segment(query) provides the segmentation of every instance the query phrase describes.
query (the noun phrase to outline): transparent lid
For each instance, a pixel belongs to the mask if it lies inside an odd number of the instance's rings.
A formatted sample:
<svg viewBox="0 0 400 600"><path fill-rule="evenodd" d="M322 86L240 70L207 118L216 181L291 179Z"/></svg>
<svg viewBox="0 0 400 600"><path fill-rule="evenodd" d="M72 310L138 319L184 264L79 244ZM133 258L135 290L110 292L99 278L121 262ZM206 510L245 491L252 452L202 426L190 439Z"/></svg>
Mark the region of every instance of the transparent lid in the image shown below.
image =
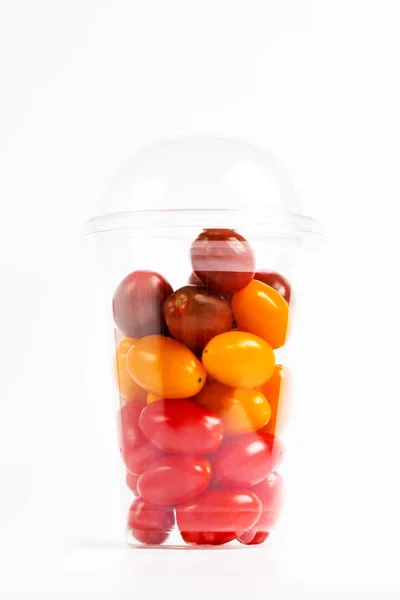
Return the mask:
<svg viewBox="0 0 400 600"><path fill-rule="evenodd" d="M301 235L308 233L318 233L315 221L303 215L297 194L290 180L275 160L259 149L241 141L231 139L204 137L191 137L163 142L140 153L126 163L111 180L99 205L98 215L86 223L86 233L90 234L108 231L158 225L189 226L199 222L199 212L207 227L235 227L245 222L278 234Z"/></svg>

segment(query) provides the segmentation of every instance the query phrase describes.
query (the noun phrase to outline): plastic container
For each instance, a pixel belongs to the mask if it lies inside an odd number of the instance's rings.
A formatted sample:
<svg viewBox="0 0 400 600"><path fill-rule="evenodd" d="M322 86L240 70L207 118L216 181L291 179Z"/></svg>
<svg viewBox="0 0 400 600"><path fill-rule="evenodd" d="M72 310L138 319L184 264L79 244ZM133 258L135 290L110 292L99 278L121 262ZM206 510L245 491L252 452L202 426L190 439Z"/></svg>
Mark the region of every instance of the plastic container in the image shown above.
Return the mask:
<svg viewBox="0 0 400 600"><path fill-rule="evenodd" d="M259 149L231 139L189 138L163 143L138 155L116 174L104 198L98 215L87 223L86 232L94 244L103 270L113 343L115 399L125 492L126 538L129 544L169 547L250 546L265 542L282 511L285 446L284 435L289 416L291 380L289 355L292 313L296 291L290 289L299 252L306 236L317 234L314 221L302 215L295 191L276 163Z"/></svg>

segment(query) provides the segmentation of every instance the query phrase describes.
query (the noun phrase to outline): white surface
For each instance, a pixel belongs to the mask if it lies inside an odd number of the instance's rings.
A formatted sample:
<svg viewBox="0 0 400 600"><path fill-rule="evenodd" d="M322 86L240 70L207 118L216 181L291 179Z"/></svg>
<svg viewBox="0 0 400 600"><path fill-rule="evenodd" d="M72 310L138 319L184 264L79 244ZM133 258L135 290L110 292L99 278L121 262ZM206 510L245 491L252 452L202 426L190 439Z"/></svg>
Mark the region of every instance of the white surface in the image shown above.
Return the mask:
<svg viewBox="0 0 400 600"><path fill-rule="evenodd" d="M200 4L183 1L4 1L0 1L0 194L3 213L0 223L1 310L0 315L0 598L92 598L117 600L140 595L145 598L278 598L398 598L400 589L398 541L399 537L398 424L400 418L398 374L399 312L397 306L399 240L396 212L399 196L400 131L398 73L398 2L353 0L205 1ZM326 221L332 243L321 254L321 296L304 307L298 333L314 351L310 368L311 355L306 353L299 362L299 396L308 398L303 407L297 405L291 464L293 489L285 523L264 551L170 552L129 551L114 545L120 527L117 459L107 385L98 376L109 366L101 350L107 335L96 326L103 306L90 295L91 281L80 236L84 218L93 214L96 201L117 165L140 146L171 136L195 133L236 136L265 147L291 172L306 212ZM108 548L93 548L95 541L107 540Z"/></svg>

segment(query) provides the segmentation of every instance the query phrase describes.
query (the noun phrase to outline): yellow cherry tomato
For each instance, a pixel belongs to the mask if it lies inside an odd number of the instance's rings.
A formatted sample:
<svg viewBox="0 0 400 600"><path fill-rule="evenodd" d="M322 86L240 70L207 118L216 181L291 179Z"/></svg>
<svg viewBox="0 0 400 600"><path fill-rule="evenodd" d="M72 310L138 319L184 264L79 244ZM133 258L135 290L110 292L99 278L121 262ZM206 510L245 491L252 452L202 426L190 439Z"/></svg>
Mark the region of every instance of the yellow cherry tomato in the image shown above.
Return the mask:
<svg viewBox="0 0 400 600"><path fill-rule="evenodd" d="M162 398L186 398L196 395L204 386L206 379L206 373L202 364L191 351L183 344L161 335L149 335L138 340L128 353L127 358L128 370L137 383L148 392Z"/></svg>
<svg viewBox="0 0 400 600"><path fill-rule="evenodd" d="M215 336L204 349L202 357L203 364L206 370L216 381L232 387L243 388L254 388L263 384L272 374L275 364L275 357L271 346L263 339L250 333L232 331Z"/></svg>
<svg viewBox="0 0 400 600"><path fill-rule="evenodd" d="M260 281L253 280L244 288L233 294L232 301L232 307L237 324L239 328L259 336L269 343L273 349L281 348L285 343L288 331L289 314L290 312L288 303L285 300L275 289Z"/></svg>
<svg viewBox="0 0 400 600"><path fill-rule="evenodd" d="M131 376L128 370L126 358L128 352L135 344L137 340L127 337L120 342L117 348L115 360L115 375L121 398L127 401L134 400L145 400L146 396L146 391L138 385L134 379Z"/></svg>
<svg viewBox="0 0 400 600"><path fill-rule="evenodd" d="M150 393L148 393L147 396L147 404L149 404L156 401L160 399L160 397Z"/></svg>
<svg viewBox="0 0 400 600"><path fill-rule="evenodd" d="M265 429L268 433L275 435L279 434L286 428L290 413L291 395L291 375L289 370L281 365L276 365L273 373L270 379L262 385L257 388L267 399L271 409L271 417Z"/></svg>
<svg viewBox="0 0 400 600"><path fill-rule="evenodd" d="M242 389L232 388L217 382L207 383L201 392L195 398L196 401L219 414L223 421L225 433L230 435L256 431L264 427L268 423L271 413L271 409L264 395L259 390Z"/></svg>

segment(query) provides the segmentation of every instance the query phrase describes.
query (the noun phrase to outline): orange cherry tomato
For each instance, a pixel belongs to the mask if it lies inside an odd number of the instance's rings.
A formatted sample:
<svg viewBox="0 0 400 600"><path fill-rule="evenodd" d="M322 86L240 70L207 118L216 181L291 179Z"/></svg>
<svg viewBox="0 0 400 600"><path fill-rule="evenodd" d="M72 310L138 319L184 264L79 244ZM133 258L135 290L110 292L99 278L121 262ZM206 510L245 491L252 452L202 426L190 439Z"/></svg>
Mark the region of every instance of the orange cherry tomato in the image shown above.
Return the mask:
<svg viewBox="0 0 400 600"><path fill-rule="evenodd" d="M290 397L291 375L287 368L280 365L276 365L273 373L270 379L257 389L266 397L271 408L271 416L269 421L264 430L274 435L279 435L286 427L289 419L290 407Z"/></svg>
<svg viewBox="0 0 400 600"><path fill-rule="evenodd" d="M127 362L129 372L136 382L148 392L164 399L173 398L177 399L190 397L196 395L204 386L206 379L206 372L202 364L191 351L184 345L171 338L160 335L149 335L138 340L128 353Z"/></svg>
<svg viewBox="0 0 400 600"><path fill-rule="evenodd" d="M263 339L250 333L231 331L216 336L208 343L203 352L202 359L206 371L218 382L235 388L254 388L263 384L272 374L275 364L275 357L271 346Z"/></svg>
<svg viewBox="0 0 400 600"><path fill-rule="evenodd" d="M225 434L234 434L245 433L258 430L262 428L268 423L271 413L271 409L264 395L259 390L239 389L226 386L217 382L212 383L207 383L201 392L195 398L197 402L211 409L221 417L224 425Z"/></svg>
<svg viewBox="0 0 400 600"><path fill-rule="evenodd" d="M289 306L282 296L273 288L262 282L253 280L243 289L233 294L232 301L232 306L235 318L239 328L259 336L269 343L273 349L281 348L287 339L289 316Z"/></svg>
<svg viewBox="0 0 400 600"><path fill-rule="evenodd" d="M136 342L135 339L127 337L120 342L117 349L115 361L115 373L120 395L125 401L136 400L146 400L146 391L138 385L134 379L131 376L128 370L126 358L129 350L133 347Z"/></svg>
<svg viewBox="0 0 400 600"><path fill-rule="evenodd" d="M158 400L161 399L160 397L150 393L148 393L147 396L147 404L149 404Z"/></svg>

